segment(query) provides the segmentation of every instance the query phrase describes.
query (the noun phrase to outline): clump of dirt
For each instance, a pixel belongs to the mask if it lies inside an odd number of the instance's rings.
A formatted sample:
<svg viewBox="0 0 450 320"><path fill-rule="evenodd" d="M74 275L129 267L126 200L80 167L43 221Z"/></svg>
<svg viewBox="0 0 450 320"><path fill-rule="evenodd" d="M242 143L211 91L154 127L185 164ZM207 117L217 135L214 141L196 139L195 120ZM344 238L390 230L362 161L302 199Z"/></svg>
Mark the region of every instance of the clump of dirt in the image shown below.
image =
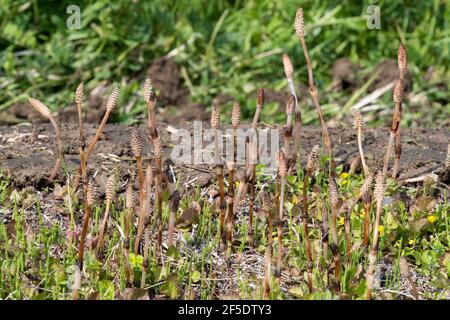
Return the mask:
<svg viewBox="0 0 450 320"><path fill-rule="evenodd" d="M397 61L392 59L386 59L375 66L371 72L364 77L364 81L368 81L370 77L372 77L375 72L379 72L379 73L368 89L369 92L372 92L379 88L383 87L390 83L399 79L399 71ZM404 91L407 92L411 91L412 87L412 75L408 70L405 75L404 82Z"/></svg>
<svg viewBox="0 0 450 320"><path fill-rule="evenodd" d="M158 100L167 105L179 105L186 104L189 100L189 92L186 87L182 83L182 79L178 67L174 61L163 57L164 58L159 58L153 61L148 71L149 76L151 77L154 88L157 90L158 96Z"/></svg>
<svg viewBox="0 0 450 320"><path fill-rule="evenodd" d="M357 74L358 70L358 66L354 64L347 58L340 58L335 61L331 72L332 80L332 89L337 91L346 90L354 90L357 88L358 80Z"/></svg>

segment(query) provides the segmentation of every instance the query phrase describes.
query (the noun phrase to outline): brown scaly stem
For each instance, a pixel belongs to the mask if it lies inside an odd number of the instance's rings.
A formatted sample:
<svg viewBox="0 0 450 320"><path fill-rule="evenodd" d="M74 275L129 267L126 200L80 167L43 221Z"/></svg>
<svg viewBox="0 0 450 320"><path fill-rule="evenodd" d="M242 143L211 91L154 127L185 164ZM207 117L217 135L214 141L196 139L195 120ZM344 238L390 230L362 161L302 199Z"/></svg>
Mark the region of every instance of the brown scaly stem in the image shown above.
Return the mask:
<svg viewBox="0 0 450 320"><path fill-rule="evenodd" d="M307 66L308 75L309 91L317 112L320 120L323 136L323 142L326 149L329 154L330 158L330 174L333 178L335 175L335 165L333 153L332 141L321 109L318 97L317 89L314 82L312 67L308 53L307 48L304 37L305 32L305 28L303 14L303 9L299 8L296 13L294 25L297 35L300 41L306 62Z"/></svg>
<svg viewBox="0 0 450 320"><path fill-rule="evenodd" d="M364 195L363 199L365 215L364 214L364 219L363 240L363 245L366 250L367 250L369 243L370 222L371 201L371 195L369 194L365 196Z"/></svg>
<svg viewBox="0 0 450 320"><path fill-rule="evenodd" d="M299 109L295 111L295 115L294 136L294 142L293 149L294 151L291 155L291 157L288 162L289 168L288 175L291 175L297 163L297 160L301 160L299 159L300 151L301 132L302 124L302 119L300 109Z"/></svg>
<svg viewBox="0 0 450 320"><path fill-rule="evenodd" d="M145 219L145 225L144 230L145 228L144 235L144 239L143 260L143 268L141 276L141 280L140 289L144 289L145 285L146 275L148 268L148 257L150 241L149 231L150 225L150 218L148 214Z"/></svg>
<svg viewBox="0 0 450 320"><path fill-rule="evenodd" d="M362 199L364 206L365 213L364 220L364 225L362 233L363 241L363 246L367 249L369 238L370 220L371 200L372 202L371 195L372 190L373 178L374 178L373 173L369 173L365 178L364 182L360 189L359 195L358 196L353 203L350 209L350 212L353 212L354 208L361 199Z"/></svg>
<svg viewBox="0 0 450 320"><path fill-rule="evenodd" d="M351 252L351 247L352 249L351 240L351 234L350 215L351 215L350 208L347 208L344 212L344 228L345 232L346 248L346 259L348 263L350 258Z"/></svg>
<svg viewBox="0 0 450 320"><path fill-rule="evenodd" d="M174 235L174 226L176 217L176 213L178 210L180 201L180 197L179 193L176 189L171 195L170 200L170 214L169 218L168 235L168 239L167 246L170 247L174 245L174 239L173 241Z"/></svg>
<svg viewBox="0 0 450 320"><path fill-rule="evenodd" d="M252 179L250 184L249 203L249 223L248 238L248 242L250 247L253 247L254 230L253 225L254 208L255 194L256 174L256 169L257 168L253 167Z"/></svg>
<svg viewBox="0 0 450 320"><path fill-rule="evenodd" d="M156 96L153 90L152 82L150 77L147 77L144 86L144 98L147 104L148 122L150 138L155 139L158 135L156 121L156 115L155 111L156 101Z"/></svg>
<svg viewBox="0 0 450 320"><path fill-rule="evenodd" d="M126 194L126 206L125 229L124 233L125 239L124 246L125 266L125 270L126 282L127 287L131 287L133 282L132 277L132 272L131 267L129 261L129 252L131 243L130 236L133 215L134 213L134 200L132 184L133 183L129 182L127 187Z"/></svg>
<svg viewBox="0 0 450 320"><path fill-rule="evenodd" d="M233 214L237 213L241 199L247 192L248 183L252 181L253 174L256 167L256 161L249 161L248 165L246 166L246 170L244 175L240 182L240 184L235 196L233 204ZM264 90L259 87L257 95L257 104L255 113L252 124L252 129L256 131L259 118L262 108L264 104ZM251 146L246 149L253 149ZM251 155L254 156L256 155Z"/></svg>
<svg viewBox="0 0 450 320"><path fill-rule="evenodd" d="M268 245L270 248L270 258L272 258L273 242L273 227L272 210L273 206L272 201L268 192L264 191L260 193L262 204L262 209L264 214L267 218L267 241Z"/></svg>
<svg viewBox="0 0 450 320"><path fill-rule="evenodd" d="M357 129L357 133L358 147L360 155L360 159L363 167L365 177L369 176L370 172L370 171L365 159L364 152L362 144L362 138L363 134L364 124L361 113L358 109L352 109L351 111L354 118L355 128Z"/></svg>
<svg viewBox="0 0 450 320"><path fill-rule="evenodd" d="M96 132L94 137L89 144L83 156L83 163L86 168L87 166L87 162L89 158L105 127L109 117L115 106L116 106L119 95L119 91L118 87L115 87L109 96L106 105L106 110L101 122ZM82 174L82 165L80 164L74 179L74 189L76 190L78 187L80 179L80 175Z"/></svg>
<svg viewBox="0 0 450 320"><path fill-rule="evenodd" d="M390 134L384 160L383 169L383 174L386 175L388 170L390 157L391 157L393 146L394 148L394 141L398 131L400 124L402 107L401 103L403 92L404 85L402 80L399 80L394 88L393 99L395 103L395 107L391 126L390 130Z"/></svg>
<svg viewBox="0 0 450 320"><path fill-rule="evenodd" d="M263 288L263 300L269 300L270 298L270 285L271 265L271 258L272 246L273 245L269 244L266 248L265 255L265 270Z"/></svg>
<svg viewBox="0 0 450 320"><path fill-rule="evenodd" d="M95 203L97 196L97 190L95 186L91 181L88 184L86 195L86 199L85 214L84 214L82 230L80 237L80 241L78 253L78 267L81 271L83 268L83 259L84 255L85 241L89 225L89 221L91 214L92 208Z"/></svg>
<svg viewBox="0 0 450 320"><path fill-rule="evenodd" d="M151 167L149 164L146 171L146 177L145 182L143 186L143 198L147 201L144 201L144 205L140 207L140 211L138 219L138 225L136 235L134 242L134 254L137 255L139 250L139 246L143 232L144 232L146 214L150 207L151 182L153 181L153 172Z"/></svg>
<svg viewBox="0 0 450 320"><path fill-rule="evenodd" d="M295 107L295 96L291 95L288 100L286 106L286 125L283 131L284 143L284 148L286 157L288 160L292 158L291 156L290 147L292 136L292 117ZM294 149L294 154L298 151Z"/></svg>
<svg viewBox="0 0 450 320"><path fill-rule="evenodd" d="M415 300L419 300L419 295L417 289L417 287L415 283L411 277L410 271L407 260L404 256L401 256L400 259L399 265L400 269L400 273L403 278L404 278L409 282L414 299Z"/></svg>
<svg viewBox="0 0 450 320"><path fill-rule="evenodd" d="M392 178L397 178L400 164L400 160L402 151L401 136L401 130L400 125L399 123L399 127L396 133L395 138L395 156L393 168L392 173ZM400 117L401 119L401 114L402 112L400 107L400 109Z"/></svg>
<svg viewBox="0 0 450 320"><path fill-rule="evenodd" d="M227 209L226 216L226 243L227 241L226 257L227 265L231 265L231 260L230 262L229 258L232 252L232 246L233 226L233 203L231 195L227 195L226 200Z"/></svg>
<svg viewBox="0 0 450 320"><path fill-rule="evenodd" d="M162 181L163 183L161 165L162 167L161 151L154 153L157 154L155 161L157 170L156 179L157 184L156 185L156 197L157 213L156 218L158 234L157 239L157 253L162 257L162 226L163 228L162 221ZM155 143L160 143L159 137L154 141L159 140Z"/></svg>
<svg viewBox="0 0 450 320"><path fill-rule="evenodd" d="M292 64L288 56L285 53L282 58L285 74L288 84L289 89L292 97L293 97L295 106L295 114L294 139L294 146L292 154L289 154L288 159L288 175L292 175L291 174L295 167L297 158L299 154L300 141L301 137L301 114L295 89L293 78L293 72L294 72ZM288 125L290 122L288 120Z"/></svg>
<svg viewBox="0 0 450 320"><path fill-rule="evenodd" d="M139 129L136 127L132 129L130 142L133 153L134 156L136 160L138 177L139 189L139 202L140 206L142 206L144 201L142 192L143 188L144 180L143 166L142 155L142 150L143 144Z"/></svg>
<svg viewBox="0 0 450 320"><path fill-rule="evenodd" d="M331 248L331 252L332 250L335 272L335 289L338 294L340 291L340 262L339 247L339 243L337 229L337 217L338 211L339 195L336 183L334 178L330 177L329 184L329 191L331 207L332 215L332 223L331 227L333 242Z"/></svg>
<svg viewBox="0 0 450 320"><path fill-rule="evenodd" d="M78 264L80 269L84 268L83 267L83 260L85 244L85 240L89 224L89 222L91 214L92 207L90 205L86 205L85 210L84 218L83 219L82 232L81 232L79 248L78 255Z"/></svg>
<svg viewBox="0 0 450 320"><path fill-rule="evenodd" d="M399 96L399 100L400 105L399 110L399 127L396 133L395 139L396 139L395 153L395 157L392 175L392 178L397 178L399 168L400 164L401 152L402 154L401 136L400 123L402 110L401 103L402 97L403 99L403 94ZM398 53L399 80L404 84L404 77L407 70L407 56L405 47L402 45L399 46Z"/></svg>
<svg viewBox="0 0 450 320"><path fill-rule="evenodd" d="M224 185L224 180L223 167L221 159L223 151L219 150L223 143L219 143L219 139L223 139L220 130L219 132L220 124L220 107L213 105L211 116L211 128L215 130L215 164L216 176L219 187L219 196L220 194L219 209L218 207L220 213L219 216L220 223L219 230L221 241L221 246L225 247L226 243L225 224L225 203L224 196L225 198Z"/></svg>
<svg viewBox="0 0 450 320"><path fill-rule="evenodd" d="M101 226L98 240L97 251L97 257L101 256L103 247L104 245L105 235L107 230L107 226L110 213L110 208L113 200L115 196L116 192L117 183L115 175L113 174L108 178L106 186L106 205L104 217Z"/></svg>
<svg viewBox="0 0 450 320"><path fill-rule="evenodd" d="M78 300L79 296L79 290L81 283L81 274L80 270L78 266L75 267L74 277L74 281L72 289L72 294L73 300Z"/></svg>
<svg viewBox="0 0 450 320"><path fill-rule="evenodd" d="M286 180L287 168L287 162L286 157L283 151L279 151L278 161L280 182L279 205L278 211L279 215L277 223L278 243L278 249L277 262L276 275L279 280L281 278L282 258L283 252L282 233L284 210L284 197Z"/></svg>
<svg viewBox="0 0 450 320"><path fill-rule="evenodd" d="M313 148L309 156L306 168L306 172L304 176L303 185L303 200L302 215L302 219L304 238L306 248L307 264L307 279L309 291L312 292L313 288L312 281L312 266L313 262L311 245L309 237L308 222L308 203L307 194L309 178L311 177L318 163L318 160L320 147L317 145L313 147Z"/></svg>
<svg viewBox="0 0 450 320"><path fill-rule="evenodd" d="M322 234L322 238L323 256L325 261L328 261L328 246L329 234L328 217L328 213L326 207L322 204L321 210L322 222L322 226L321 230ZM318 209L319 211L319 206Z"/></svg>
<svg viewBox="0 0 450 320"><path fill-rule="evenodd" d="M235 173L236 155L236 131L240 124L241 113L240 106L239 102L235 102L233 106L231 120L233 129L232 136L232 160L227 163L227 168L229 173L228 178L228 186L227 209L226 217L227 221L227 235L228 251L230 251L232 246L232 233L233 229L234 219L233 203L235 194L234 177Z"/></svg>
<svg viewBox="0 0 450 320"><path fill-rule="evenodd" d="M372 292L374 285L375 281L374 277L376 260L377 256L378 247L379 239L379 229L381 214L383 207L383 201L385 189L385 176L382 172L378 172L375 185L374 196L376 200L376 217L373 232L372 244L372 248L369 257L369 264L366 276L367 282L367 299L370 300L372 299Z"/></svg>
<svg viewBox="0 0 450 320"><path fill-rule="evenodd" d="M228 181L229 181L228 194L226 200L227 210L226 214L227 224L226 236L228 249L228 252L231 251L232 241L233 224L234 220L233 211L234 184L234 163L229 162L231 163L227 163L228 168L229 172Z"/></svg>
<svg viewBox="0 0 450 320"><path fill-rule="evenodd" d="M58 155L53 169L50 175L49 180L53 180L58 172L62 163L64 163L64 156L62 144L61 139L61 131L54 118L51 114L49 108L45 104L38 100L33 98L29 98L30 103L38 112L48 120L49 120L53 128L54 128L58 151Z"/></svg>
<svg viewBox="0 0 450 320"><path fill-rule="evenodd" d="M366 250L368 249L370 224L371 204L372 201L371 196L373 180L373 174L371 173L366 177L364 182L360 190L359 199L360 197L363 201L365 213L364 221L363 238L363 245ZM359 200L355 201L355 205L356 204ZM352 211L353 207L351 210Z"/></svg>
<svg viewBox="0 0 450 320"><path fill-rule="evenodd" d="M141 276L141 289L143 289L145 285L146 275L148 268L148 257L150 242L150 236L149 234L150 230L151 210L146 210L144 218L144 237L143 260L143 268ZM150 208L151 194L151 189L153 182L153 176L150 165L146 172L146 178L144 182L146 190L145 197L145 207ZM158 177L155 180L155 185L158 186ZM156 202L153 207L153 213L155 209Z"/></svg>
<svg viewBox="0 0 450 320"><path fill-rule="evenodd" d="M84 195L87 191L87 173L86 166L85 151L86 143L85 139L83 122L82 111L82 104L84 97L84 87L83 83L80 83L76 90L75 100L77 107L79 122L79 150L80 158L81 174L83 183Z"/></svg>

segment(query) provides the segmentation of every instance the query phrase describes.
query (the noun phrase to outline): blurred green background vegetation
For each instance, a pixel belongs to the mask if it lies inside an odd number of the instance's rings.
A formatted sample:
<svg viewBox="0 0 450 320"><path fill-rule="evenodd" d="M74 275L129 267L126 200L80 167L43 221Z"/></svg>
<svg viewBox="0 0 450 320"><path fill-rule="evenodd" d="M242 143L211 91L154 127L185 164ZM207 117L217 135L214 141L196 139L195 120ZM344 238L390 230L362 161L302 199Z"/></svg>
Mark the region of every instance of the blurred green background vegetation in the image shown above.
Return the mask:
<svg viewBox="0 0 450 320"><path fill-rule="evenodd" d="M303 55L293 30L293 19L298 6L304 7L308 35L306 39L322 104L328 119L349 119L349 107L368 94L364 81L354 90L328 90L332 81L331 70L336 59L346 57L360 68L360 75L370 76L375 65L387 58L395 59L400 42L405 43L408 51L409 69L413 78L413 101L405 109L404 125L449 126L450 110L448 93L450 49L450 2L443 0L417 1L272 1L268 0L164 1L116 0L74 1L0 0L0 111L6 111L15 104L26 103L26 98L31 95L42 100L54 110L73 105L75 87L83 80L88 91L101 84L121 86L121 107L116 112L115 121L130 123L145 109L142 93L142 85L152 60L170 54L180 69L184 85L188 88L192 100L209 107L214 97L220 94L228 95L242 102L244 117L251 117L254 109L254 94L258 86L287 92L281 60L282 53L287 53L294 63L296 84L306 84L307 75ZM371 111L367 110L369 125L388 124L392 107L390 94L385 94ZM77 4L81 10L81 30L69 30L66 25L68 5ZM381 8L381 30L367 29L367 7L374 4ZM264 110L263 121L268 122L281 121L284 117L279 111L280 105L271 102ZM304 123L315 124L317 120L307 94L301 98ZM232 108L229 102L224 109Z"/></svg>

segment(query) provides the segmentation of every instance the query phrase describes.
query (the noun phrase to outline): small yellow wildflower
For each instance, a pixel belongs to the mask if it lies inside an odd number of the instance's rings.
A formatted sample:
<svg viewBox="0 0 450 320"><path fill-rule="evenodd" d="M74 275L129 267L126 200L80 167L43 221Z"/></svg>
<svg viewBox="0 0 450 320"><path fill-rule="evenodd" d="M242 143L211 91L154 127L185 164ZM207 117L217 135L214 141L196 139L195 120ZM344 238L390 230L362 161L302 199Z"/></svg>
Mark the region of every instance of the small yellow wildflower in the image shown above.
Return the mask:
<svg viewBox="0 0 450 320"><path fill-rule="evenodd" d="M415 240L411 239L411 241L410 239L408 243L410 244L408 245L414 245L415 244Z"/></svg>
<svg viewBox="0 0 450 320"><path fill-rule="evenodd" d="M362 218L364 218L365 214L365 210L363 209L359 212L359 216Z"/></svg>
<svg viewBox="0 0 450 320"><path fill-rule="evenodd" d="M343 179L347 179L349 176L350 175L346 172L344 172L340 174L340 177Z"/></svg>
<svg viewBox="0 0 450 320"><path fill-rule="evenodd" d="M437 217L434 215L429 215L427 218L428 222L432 224L437 220Z"/></svg>
<svg viewBox="0 0 450 320"><path fill-rule="evenodd" d="M384 226L380 225L378 228L378 230L381 236L382 235L384 234Z"/></svg>
<svg viewBox="0 0 450 320"><path fill-rule="evenodd" d="M339 223L340 225L344 225L344 217L341 217Z"/></svg>
<svg viewBox="0 0 450 320"><path fill-rule="evenodd" d="M297 203L299 202L297 197L294 195L293 194L292 200L293 201L291 201L293 205L299 204Z"/></svg>

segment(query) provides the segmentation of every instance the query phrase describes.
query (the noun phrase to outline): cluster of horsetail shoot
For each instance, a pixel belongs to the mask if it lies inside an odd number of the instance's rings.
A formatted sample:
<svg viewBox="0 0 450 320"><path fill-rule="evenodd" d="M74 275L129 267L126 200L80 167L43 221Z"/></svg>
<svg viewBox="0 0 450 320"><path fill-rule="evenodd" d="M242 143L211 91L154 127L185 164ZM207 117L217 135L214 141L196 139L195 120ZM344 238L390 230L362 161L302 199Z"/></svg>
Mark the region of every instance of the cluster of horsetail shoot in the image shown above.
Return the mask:
<svg viewBox="0 0 450 320"><path fill-rule="evenodd" d="M302 55L294 57L282 54L279 74L284 70L289 96L285 104L285 121L282 126L280 144L276 158L276 167L269 180L259 181L258 139L245 138L243 145L239 145L239 130L245 127L239 102L234 100L229 116L231 123L224 123L224 110L230 110L218 104L213 104L210 119L210 126L214 133L214 161L210 169L213 179L207 190L199 190L195 199L168 176L163 165L169 156L157 122L158 95L149 76L143 85L142 95L146 105L146 127L133 126L128 138L130 151L129 174L124 178L118 170L111 169L102 191L91 173L95 163L89 159L95 152L110 117L119 104L119 87L114 87L106 100L104 114L93 137L89 137L83 122L85 95L85 85L81 82L74 93L79 123L79 164L74 172L69 172L65 163L65 151L61 139L61 129L47 106L37 99L29 98L29 102L54 128L56 142L55 163L49 178L52 182L63 170L68 178L66 188L79 194L80 204L79 234L76 238L76 269L71 291L73 299L80 299L81 288L92 279L85 276L86 262L93 259L105 266L110 262L112 242L117 241L114 253L122 256L121 263L116 269L123 271L125 287L147 289L159 279L154 267L169 273L177 267L174 250L185 256L195 254L195 250L188 246L187 234L200 233L212 239L200 239L198 243L213 241L216 247L201 257L214 254L216 260L225 261L219 270L210 270L210 274L235 272L242 252L258 254L263 265L259 274L259 299L276 299L279 288L289 281L290 259L294 254L298 255L298 281L304 284L310 294L327 287L335 298L348 298L348 277L354 274L355 255L360 254L358 262L362 266L358 273L365 284L364 298L369 299L381 298L377 291L377 264L382 254L380 247L381 228L386 210L385 197L389 183L398 185L439 180L433 173L414 179L400 181L402 146L401 125L407 66L407 48L400 43L397 56L399 77L393 89L392 102L392 120L384 153L375 155L380 161L370 161L365 151L365 131L364 116L360 109L351 109L348 115L354 119L354 146L359 156L357 169L362 175L361 183L350 191L344 188L337 169L332 137L320 103L319 89L314 81L313 64L308 53L307 34L303 9L299 8L295 15L292 36L297 38ZM302 114L301 101L308 98L297 93L295 81L307 83L311 100L317 114L321 130L321 144L311 145L302 140ZM258 133L262 128L260 121L266 98L264 88L257 88L253 119L247 126ZM409 267L408 259L402 255L399 259L399 272L411 289L413 299L420 299L417 285ZM296 78L292 60L306 65L307 79ZM188 221L191 225L208 218L208 227L186 229L178 221ZM231 140L231 156L223 154L224 139ZM447 171L450 166L450 144L444 162ZM239 161L236 156L240 148L244 149L245 161ZM209 202L207 194L212 189L217 192L215 200ZM352 218L356 214L361 216L357 229ZM231 135L224 135L224 128L231 127ZM193 276L188 282L204 283ZM300 182L296 188L292 187L293 178ZM119 229L119 240L111 235ZM136 268L139 257L143 262ZM123 206L122 217L117 214ZM360 233L355 240L355 229ZM372 163L383 163L379 167ZM212 211L206 216L206 209Z"/></svg>

